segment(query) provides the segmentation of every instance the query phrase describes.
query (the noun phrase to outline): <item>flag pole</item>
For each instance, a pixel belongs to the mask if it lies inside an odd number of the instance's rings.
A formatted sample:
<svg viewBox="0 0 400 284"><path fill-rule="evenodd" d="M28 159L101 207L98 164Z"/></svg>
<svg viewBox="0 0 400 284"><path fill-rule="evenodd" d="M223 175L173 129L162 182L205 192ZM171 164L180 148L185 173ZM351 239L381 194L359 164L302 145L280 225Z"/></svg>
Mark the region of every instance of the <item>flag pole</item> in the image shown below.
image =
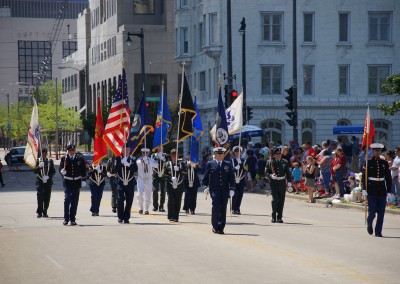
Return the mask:
<svg viewBox="0 0 400 284"><path fill-rule="evenodd" d="M366 147L366 153L365 158L366 162L365 177L365 189L367 192L368 188L368 168L369 144L370 126L370 117L369 104L368 102L367 115L367 122L366 120L367 125L366 142L367 140ZM368 202L368 196L366 196L365 199L364 206L364 210L365 224L367 224L367 220Z"/></svg>
<svg viewBox="0 0 400 284"><path fill-rule="evenodd" d="M176 149L177 161L179 158L179 134L180 130L181 112L181 107L182 103L183 91L185 75L185 62L183 62L182 65L182 74L181 87L181 91L179 101L179 105L178 122L178 127L176 143Z"/></svg>
<svg viewBox="0 0 400 284"><path fill-rule="evenodd" d="M241 140L242 133L243 123L243 119L240 127L239 140L239 150L240 152ZM242 97L241 109L242 116L243 118L243 98L245 97ZM240 95L244 96L244 91L242 86L242 94Z"/></svg>
<svg viewBox="0 0 400 284"><path fill-rule="evenodd" d="M160 142L160 147L159 145L160 149L161 149L163 142L162 144L163 140L162 138L163 134L163 121L164 109L163 104L164 106L164 78L162 81L162 85L161 102L161 116L160 120L161 126L160 124L161 129Z"/></svg>

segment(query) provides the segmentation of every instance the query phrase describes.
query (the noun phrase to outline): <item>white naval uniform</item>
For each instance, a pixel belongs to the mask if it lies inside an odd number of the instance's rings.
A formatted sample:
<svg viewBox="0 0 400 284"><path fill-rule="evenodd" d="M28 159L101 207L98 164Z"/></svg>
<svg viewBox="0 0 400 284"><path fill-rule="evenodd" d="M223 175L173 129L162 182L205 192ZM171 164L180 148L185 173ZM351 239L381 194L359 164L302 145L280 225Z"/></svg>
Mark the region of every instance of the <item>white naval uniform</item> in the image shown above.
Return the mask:
<svg viewBox="0 0 400 284"><path fill-rule="evenodd" d="M139 207L139 210L149 211L149 207L151 200L153 184L153 168L158 168L158 162L151 158L147 157L147 162L144 161L142 156L136 160L138 168L137 175L137 186L138 194L137 198ZM143 203L145 200L145 209L143 209Z"/></svg>

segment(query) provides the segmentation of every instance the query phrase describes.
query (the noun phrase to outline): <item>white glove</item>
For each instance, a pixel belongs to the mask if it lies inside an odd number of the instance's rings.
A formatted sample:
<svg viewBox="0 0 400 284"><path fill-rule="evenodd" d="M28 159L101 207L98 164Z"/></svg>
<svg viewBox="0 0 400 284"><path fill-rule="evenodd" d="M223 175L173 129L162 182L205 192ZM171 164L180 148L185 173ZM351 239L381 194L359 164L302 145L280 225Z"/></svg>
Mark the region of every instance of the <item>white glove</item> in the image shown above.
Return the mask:
<svg viewBox="0 0 400 284"><path fill-rule="evenodd" d="M143 159L144 162L147 162L148 161L148 157L146 156L144 156Z"/></svg>
<svg viewBox="0 0 400 284"><path fill-rule="evenodd" d="M276 180L277 178L276 174L271 174L273 175L270 175L273 180Z"/></svg>
<svg viewBox="0 0 400 284"><path fill-rule="evenodd" d="M40 167L38 168L43 168L44 166L44 162L42 162L44 161L40 162L38 166Z"/></svg>
<svg viewBox="0 0 400 284"><path fill-rule="evenodd" d="M85 187L86 186L86 182L84 181L81 182L81 187Z"/></svg>
<svg viewBox="0 0 400 284"><path fill-rule="evenodd" d="M63 175L67 174L66 173L66 170L64 169L63 169L59 172Z"/></svg>
<svg viewBox="0 0 400 284"><path fill-rule="evenodd" d="M158 152L157 155L161 160L163 157L163 153L162 152Z"/></svg>
<svg viewBox="0 0 400 284"><path fill-rule="evenodd" d="M288 187L291 187L292 185L292 183L290 182L288 182Z"/></svg>
<svg viewBox="0 0 400 284"><path fill-rule="evenodd" d="M127 161L128 157L126 155L123 159L122 157L121 163L125 164Z"/></svg>
<svg viewBox="0 0 400 284"><path fill-rule="evenodd" d="M100 164L99 166L98 164L95 168L95 170L99 173L101 173L102 172Z"/></svg>
<svg viewBox="0 0 400 284"><path fill-rule="evenodd" d="M362 194L363 196L367 196L368 195L366 190L362 190Z"/></svg>
<svg viewBox="0 0 400 284"><path fill-rule="evenodd" d="M204 193L207 194L209 193L209 187L204 187Z"/></svg>
<svg viewBox="0 0 400 284"><path fill-rule="evenodd" d="M109 177L109 178L114 176L114 174L112 174L109 172L107 172L107 177Z"/></svg>
<svg viewBox="0 0 400 284"><path fill-rule="evenodd" d="M230 190L229 192L229 196L232 198L234 195L234 190Z"/></svg>
<svg viewBox="0 0 400 284"><path fill-rule="evenodd" d="M240 165L239 163L236 167L235 165L235 169L237 170L240 170Z"/></svg>
<svg viewBox="0 0 400 284"><path fill-rule="evenodd" d="M174 166L174 171L179 171L179 167L178 166Z"/></svg>
<svg viewBox="0 0 400 284"><path fill-rule="evenodd" d="M47 181L49 178L50 177L46 175L45 174L42 178L43 181Z"/></svg>
<svg viewBox="0 0 400 284"><path fill-rule="evenodd" d="M130 165L130 163L126 160L122 162L125 167L129 167Z"/></svg>

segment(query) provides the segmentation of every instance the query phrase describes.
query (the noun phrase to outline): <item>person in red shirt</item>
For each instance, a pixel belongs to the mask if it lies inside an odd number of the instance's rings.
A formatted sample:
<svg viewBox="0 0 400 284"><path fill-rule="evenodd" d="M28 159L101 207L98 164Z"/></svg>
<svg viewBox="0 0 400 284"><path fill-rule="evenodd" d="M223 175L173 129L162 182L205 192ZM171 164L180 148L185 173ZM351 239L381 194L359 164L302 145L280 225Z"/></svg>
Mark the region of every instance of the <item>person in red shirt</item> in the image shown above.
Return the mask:
<svg viewBox="0 0 400 284"><path fill-rule="evenodd" d="M307 157L311 156L315 158L318 153L315 150L312 146L310 141L306 141L305 143L306 153L306 157Z"/></svg>
<svg viewBox="0 0 400 284"><path fill-rule="evenodd" d="M334 158L331 164L331 175L334 182L336 193L335 197L334 198L338 199L344 197L345 190L344 189L344 176L346 172L346 158L343 152L343 148L336 148Z"/></svg>

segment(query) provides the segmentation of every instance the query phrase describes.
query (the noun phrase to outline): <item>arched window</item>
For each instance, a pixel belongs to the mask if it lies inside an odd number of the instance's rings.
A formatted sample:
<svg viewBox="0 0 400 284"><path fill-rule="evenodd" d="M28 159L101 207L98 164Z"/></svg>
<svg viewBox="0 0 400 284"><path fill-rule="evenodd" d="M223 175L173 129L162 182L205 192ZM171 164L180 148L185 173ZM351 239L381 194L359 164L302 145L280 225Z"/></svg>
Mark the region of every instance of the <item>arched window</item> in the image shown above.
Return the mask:
<svg viewBox="0 0 400 284"><path fill-rule="evenodd" d="M265 144L267 142L273 142L276 144L277 141L282 141L282 131L283 127L282 122L275 120L267 120L261 123L261 127L263 130L265 134L262 138L261 143Z"/></svg>
<svg viewBox="0 0 400 284"><path fill-rule="evenodd" d="M337 122L337 126L350 126L351 124L351 122L349 120L345 119L339 119Z"/></svg>
<svg viewBox="0 0 400 284"><path fill-rule="evenodd" d="M302 135L302 144L306 142L307 141L311 141L309 142L314 143L314 139L315 123L313 120L307 119L308 120L303 120L301 125L302 127L301 131Z"/></svg>
<svg viewBox="0 0 400 284"><path fill-rule="evenodd" d="M391 123L387 121L383 120L374 120L373 124L374 124L375 133L376 133L374 141L377 142L381 143L387 147L390 145L390 140L389 135L391 127Z"/></svg>

